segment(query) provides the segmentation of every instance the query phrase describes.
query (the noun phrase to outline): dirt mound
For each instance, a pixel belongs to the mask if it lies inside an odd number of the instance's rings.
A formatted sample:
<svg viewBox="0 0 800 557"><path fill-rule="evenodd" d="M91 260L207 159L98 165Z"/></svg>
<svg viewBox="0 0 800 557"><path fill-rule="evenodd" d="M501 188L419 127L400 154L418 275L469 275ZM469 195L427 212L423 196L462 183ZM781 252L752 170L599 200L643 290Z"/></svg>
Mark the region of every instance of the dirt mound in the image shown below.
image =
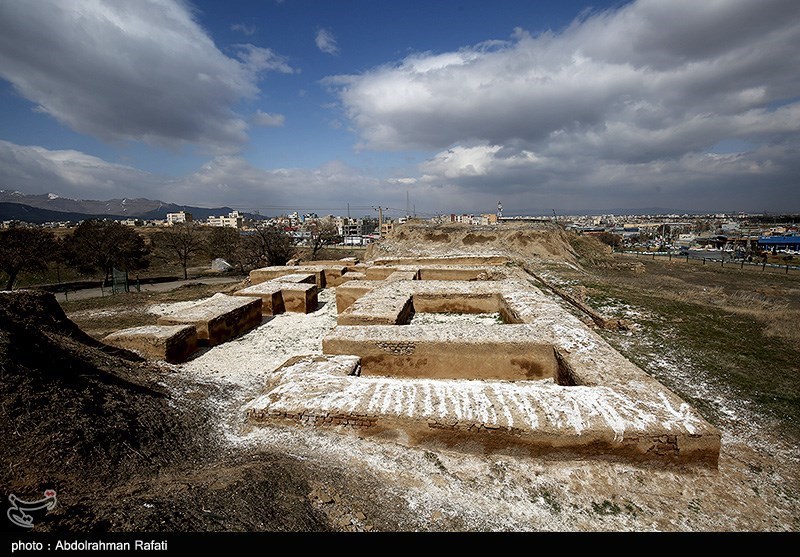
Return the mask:
<svg viewBox="0 0 800 557"><path fill-rule="evenodd" d="M208 407L197 402L213 393L207 386L182 379L126 351L113 348L94 340L68 319L52 294L35 291L0 292L0 450L4 460L0 472L0 529L21 530L5 519L10 493L25 501L36 501L47 489L56 491L58 503L54 510L33 512L35 530L128 531L169 530L329 530L325 515L313 508L306 496L311 490L305 470L289 457L265 453L232 455L222 451L208 424L212 421ZM187 394L178 398L169 394L178 391ZM252 462L266 463L263 469Z"/></svg>
<svg viewBox="0 0 800 557"><path fill-rule="evenodd" d="M88 336L66 317L52 294L32 291L0 292L0 369L3 379L0 385L0 436L3 440L3 458L14 466L0 470L0 483L18 489L43 483L57 483L60 477L86 472L88 478L103 479L120 473L142 452L150 452L174 423L167 415L167 396L153 383L151 367L132 353L105 346Z"/></svg>
<svg viewBox="0 0 800 557"><path fill-rule="evenodd" d="M573 244L578 236L550 223L504 223L498 226L474 226L459 224L407 223L397 227L380 241L369 246L366 255L367 260L390 257L445 257L486 256L507 256L514 260L530 261L535 260L577 262L589 254L599 258L606 249L598 242L592 246L579 244L582 249L579 253Z"/></svg>

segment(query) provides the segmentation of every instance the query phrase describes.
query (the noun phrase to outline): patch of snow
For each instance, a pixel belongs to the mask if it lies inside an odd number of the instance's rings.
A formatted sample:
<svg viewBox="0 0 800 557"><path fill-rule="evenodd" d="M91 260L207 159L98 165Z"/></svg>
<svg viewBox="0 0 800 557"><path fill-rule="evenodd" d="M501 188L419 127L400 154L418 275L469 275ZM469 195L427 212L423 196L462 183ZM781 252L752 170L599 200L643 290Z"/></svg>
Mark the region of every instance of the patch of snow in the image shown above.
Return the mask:
<svg viewBox="0 0 800 557"><path fill-rule="evenodd" d="M476 325L495 325L504 324L499 313L466 314L462 313L415 313L409 324L412 325L432 325L449 324L455 326L463 324Z"/></svg>
<svg viewBox="0 0 800 557"><path fill-rule="evenodd" d="M243 336L217 346L182 365L183 372L199 377L213 377L225 382L237 383L247 387L264 384L264 380L279 366L292 356L322 353L322 338L336 325L336 307L333 289L324 289L317 295L321 307L309 314L285 313L265 319L263 323ZM174 311L177 304L172 304L170 308L151 307L149 311ZM193 302L186 305L180 307L190 307Z"/></svg>
<svg viewBox="0 0 800 557"><path fill-rule="evenodd" d="M166 303L152 305L147 308L148 313L155 315L162 316L170 315L181 312L207 300L208 300L212 297L208 297L197 300L184 302Z"/></svg>
<svg viewBox="0 0 800 557"><path fill-rule="evenodd" d="M117 309L113 308L109 309L95 309L81 310L69 313L69 317L72 319L85 319L109 317L118 317L124 315L136 314L145 312L145 308L138 307L140 308L133 308Z"/></svg>
<svg viewBox="0 0 800 557"><path fill-rule="evenodd" d="M380 482L386 495L402 499L407 507L396 509L410 518L403 526L412 530L444 528L478 531L561 531L768 530L796 528L796 503L789 501L773 506L781 498L762 488L758 495L741 479L748 469L737 453L722 454L721 470L710 473L640 468L635 465L596 461L550 461L518 455L475 454L410 447L390 441L364 438L312 427L268 425L249 428L243 413L248 404L270 404L270 395L259 396L267 382L278 378L273 370L292 355L321 354L321 340L336 323L334 289L324 289L318 297L324 305L312 314L281 314L238 339L215 347L188 362L168 368L208 386L211 394L205 401L219 417L220 436L231 449L270 448L297 459L340 471L342 475L368 475ZM649 415L632 412L613 389L576 391L572 387L562 405L544 408L500 382L466 397L468 407L480 397L476 411L500 423L537 426L544 419L567 420L575 430L598 418L618 431L648 423ZM350 392L320 393L319 404L326 409L342 408L351 413L361 401L374 409L383 407L407 415L411 410L438 419L463 410L458 390L436 381L417 382L413 390L395 378L371 383L353 378ZM728 405L736 398L711 387L690 359L666 347L665 340L638 335L615 336L619 343L634 348L644 339L650 342L649 365L676 381L683 381L690 392L709 395ZM197 302L155 305L147 310L159 316ZM610 500L623 509L616 515L601 515L595 506ZM726 428L723 432L724 443L746 442ZM767 489L786 483L779 474L773 474ZM790 455L797 461L797 447L780 447L783 456ZM702 500L703 512L694 511L693 502ZM677 420L684 409L672 406ZM433 513L443 518L441 524L430 517ZM764 454L772 454L776 447L769 446ZM581 417L568 416L577 408Z"/></svg>

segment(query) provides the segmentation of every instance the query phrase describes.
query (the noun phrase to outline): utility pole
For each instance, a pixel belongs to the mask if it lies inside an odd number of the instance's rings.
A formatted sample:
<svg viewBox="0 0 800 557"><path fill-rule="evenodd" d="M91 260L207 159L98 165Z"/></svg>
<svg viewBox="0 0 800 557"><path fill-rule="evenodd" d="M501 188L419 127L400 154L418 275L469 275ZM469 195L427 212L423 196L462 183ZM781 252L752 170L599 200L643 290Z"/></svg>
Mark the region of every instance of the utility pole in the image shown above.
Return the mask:
<svg viewBox="0 0 800 557"><path fill-rule="evenodd" d="M382 227L383 219L382 214L383 208L380 206L376 207L373 207L373 209L378 211L379 213L379 224L378 231L379 237L382 237Z"/></svg>

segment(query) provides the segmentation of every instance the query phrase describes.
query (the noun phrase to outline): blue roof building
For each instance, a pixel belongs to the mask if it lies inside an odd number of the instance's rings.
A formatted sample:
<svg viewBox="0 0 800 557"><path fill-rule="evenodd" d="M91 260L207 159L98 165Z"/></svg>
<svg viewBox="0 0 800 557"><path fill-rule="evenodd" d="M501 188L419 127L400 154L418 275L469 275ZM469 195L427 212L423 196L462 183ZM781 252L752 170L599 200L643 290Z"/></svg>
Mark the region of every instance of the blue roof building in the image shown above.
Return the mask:
<svg viewBox="0 0 800 557"><path fill-rule="evenodd" d="M800 236L796 235L787 235L783 236L763 236L758 239L758 247L765 249L784 250L784 249L795 250L800 250Z"/></svg>

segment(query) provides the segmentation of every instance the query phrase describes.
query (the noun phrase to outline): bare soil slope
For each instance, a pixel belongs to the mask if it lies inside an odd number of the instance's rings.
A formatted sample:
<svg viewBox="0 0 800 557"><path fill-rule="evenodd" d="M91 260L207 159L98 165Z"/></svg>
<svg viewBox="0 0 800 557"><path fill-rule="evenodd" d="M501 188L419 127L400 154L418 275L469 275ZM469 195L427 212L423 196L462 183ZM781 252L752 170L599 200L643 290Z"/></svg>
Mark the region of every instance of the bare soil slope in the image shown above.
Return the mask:
<svg viewBox="0 0 800 557"><path fill-rule="evenodd" d="M365 258L371 260L387 257L453 257L461 255L504 255L513 259L575 262L580 255L570 243L573 236L557 226L548 223L524 224L504 224L500 226L472 226L458 223L442 225L411 222L399 226L378 242L369 246Z"/></svg>
<svg viewBox="0 0 800 557"><path fill-rule="evenodd" d="M313 510L305 497L309 491L305 478L293 471L291 459L266 453L256 456L257 466L244 454L230 455L220 452L208 425L208 411L190 399L177 406L164 381L175 379L129 352L107 347L81 331L64 313L52 294L32 291L0 292L0 449L4 464L0 469L0 493L4 494L0 530L16 528L5 517L10 493L29 501L39 499L45 490L56 490L59 505L50 515L33 517L37 530L247 530L269 526L274 530L327 530L323 515Z"/></svg>

